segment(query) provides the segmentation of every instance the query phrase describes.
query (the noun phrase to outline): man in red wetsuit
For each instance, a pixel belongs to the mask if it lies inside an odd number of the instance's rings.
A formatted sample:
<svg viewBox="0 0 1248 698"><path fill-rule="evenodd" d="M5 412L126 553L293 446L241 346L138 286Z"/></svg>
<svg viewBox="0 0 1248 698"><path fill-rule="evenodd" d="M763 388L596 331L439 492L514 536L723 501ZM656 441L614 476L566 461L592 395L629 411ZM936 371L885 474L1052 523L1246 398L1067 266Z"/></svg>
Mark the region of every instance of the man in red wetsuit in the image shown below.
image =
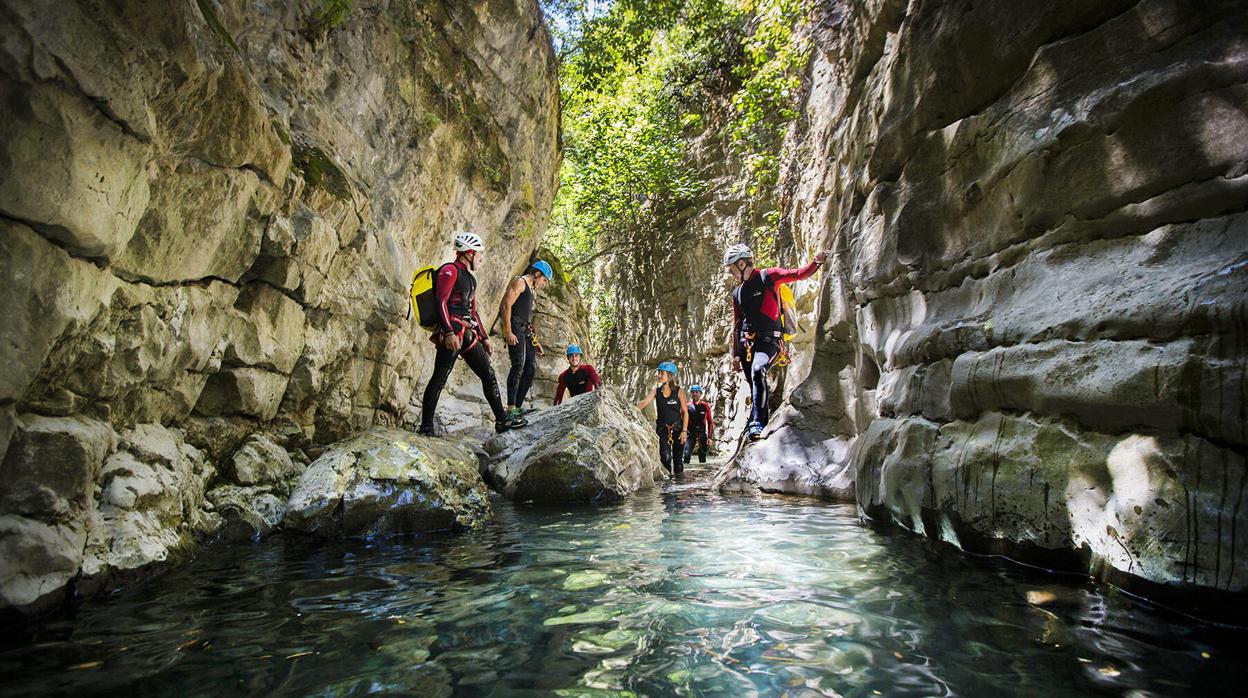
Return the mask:
<svg viewBox="0 0 1248 698"><path fill-rule="evenodd" d="M582 362L582 352L578 345L572 344L567 347L566 356L570 367L560 374L555 398L553 405L561 404L565 390L573 397L596 389L602 386L600 377L593 366Z"/></svg>
<svg viewBox="0 0 1248 698"><path fill-rule="evenodd" d="M438 314L438 325L430 339L437 347L433 372L424 392L420 433L434 435L434 417L441 392L458 358L462 356L470 368L481 380L484 395L495 417L496 431L500 432L526 425L524 419L509 419L504 411L495 374L490 363L491 349L485 327L479 316L475 299L476 279L472 274L483 251L483 242L479 236L470 232L459 232L454 237L455 260L442 266L436 274L434 289Z"/></svg>
<svg viewBox="0 0 1248 698"><path fill-rule="evenodd" d="M733 328L730 349L734 357L734 369L742 370L750 384L752 396L752 413L748 433L751 440L759 440L769 419L767 370L779 353L782 340L781 307L778 285L801 281L811 276L827 258L827 251L818 252L813 261L800 269L772 268L761 270L754 266L752 251L745 245L740 244L729 247L722 260L738 285L733 294Z"/></svg>
<svg viewBox="0 0 1248 698"><path fill-rule="evenodd" d="M697 451L700 463L705 463L710 444L713 440L714 425L712 408L711 404L703 399L703 391L701 386L694 384L689 391L689 401L687 407L689 411L689 436L685 443L684 454L684 461L686 465L691 463L693 452Z"/></svg>

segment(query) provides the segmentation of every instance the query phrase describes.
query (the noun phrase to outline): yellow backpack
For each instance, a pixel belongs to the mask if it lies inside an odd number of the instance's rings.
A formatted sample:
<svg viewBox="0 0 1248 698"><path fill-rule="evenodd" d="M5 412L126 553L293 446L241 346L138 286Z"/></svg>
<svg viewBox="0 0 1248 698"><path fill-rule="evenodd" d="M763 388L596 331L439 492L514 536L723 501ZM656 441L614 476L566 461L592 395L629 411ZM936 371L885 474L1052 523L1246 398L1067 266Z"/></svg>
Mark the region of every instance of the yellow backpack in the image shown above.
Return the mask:
<svg viewBox="0 0 1248 698"><path fill-rule="evenodd" d="M788 342L796 335L799 330L796 319L795 302L793 291L788 284L779 284L777 287L781 309L781 318L783 337L784 341Z"/></svg>
<svg viewBox="0 0 1248 698"><path fill-rule="evenodd" d="M437 267L428 266L419 269L413 274L410 286L410 299L409 316L414 310L417 320L421 327L432 330L437 326L437 313L434 289Z"/></svg>

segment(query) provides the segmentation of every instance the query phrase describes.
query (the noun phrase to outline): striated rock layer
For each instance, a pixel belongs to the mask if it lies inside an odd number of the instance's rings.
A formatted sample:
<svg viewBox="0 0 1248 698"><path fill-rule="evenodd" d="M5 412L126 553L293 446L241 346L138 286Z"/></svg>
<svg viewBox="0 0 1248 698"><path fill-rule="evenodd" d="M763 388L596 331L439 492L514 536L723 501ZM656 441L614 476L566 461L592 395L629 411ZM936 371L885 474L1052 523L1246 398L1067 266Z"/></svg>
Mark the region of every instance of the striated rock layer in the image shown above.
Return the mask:
<svg viewBox="0 0 1248 698"><path fill-rule="evenodd" d="M1248 17L1239 3L1146 1L1093 3L823 2L813 17L814 49L805 115L785 180L797 257L826 246L834 255L820 287L813 353L786 371L786 399L765 445L747 448L739 478L787 491L853 494L865 514L969 549L1023 553L1123 580L1146 580L1152 593L1189 589L1243 592L1248 581L1248 490L1245 373L1248 365L1248 121Z"/></svg>
<svg viewBox="0 0 1248 698"><path fill-rule="evenodd" d="M432 345L405 315L411 270L449 257L449 233L467 227L483 235L489 252L479 278L482 299L497 298L506 279L523 266L543 233L558 170L558 95L553 51L534 0L413 2L357 1L343 14L324 3L138 2L0 0L0 299L6 309L0 344L0 479L23 485L0 496L0 607L36 610L58 602L67 583L161 560L226 519L232 536L258 535L278 520L290 478L320 447L375 423L393 425L411 421L412 400L431 364ZM247 447L282 473L242 465Z"/></svg>

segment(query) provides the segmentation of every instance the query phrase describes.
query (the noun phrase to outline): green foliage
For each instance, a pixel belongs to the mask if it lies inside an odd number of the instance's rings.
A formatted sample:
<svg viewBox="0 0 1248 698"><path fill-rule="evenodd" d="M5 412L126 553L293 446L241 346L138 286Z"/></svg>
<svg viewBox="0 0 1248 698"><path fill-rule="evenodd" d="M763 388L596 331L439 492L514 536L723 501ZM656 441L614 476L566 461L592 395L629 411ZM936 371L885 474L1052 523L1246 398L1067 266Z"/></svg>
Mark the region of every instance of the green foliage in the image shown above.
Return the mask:
<svg viewBox="0 0 1248 698"><path fill-rule="evenodd" d="M339 27L344 23L352 8L353 0L316 0L307 21L304 33L307 38L314 43L324 38L330 31Z"/></svg>
<svg viewBox="0 0 1248 698"><path fill-rule="evenodd" d="M810 10L810 0L757 0L742 3L755 13L755 28L745 39L743 61L734 71L741 80L741 86L732 99L735 115L731 128L732 136L743 154L750 177L748 193L753 196L775 185L779 162L779 150L788 124L799 117L797 100L800 93L802 73L809 60L809 43L800 30Z"/></svg>
<svg viewBox="0 0 1248 698"><path fill-rule="evenodd" d="M637 246L671 235L662 229L674 212L699 202L708 188L687 152L693 137L719 132L743 164L742 193L763 199L775 188L785 130L798 115L801 80L809 55L803 28L811 0L544 0L543 5L559 53L565 161L548 239L594 302L596 346L602 346L614 325L614 298L594 288L592 261L617 252L644 251ZM773 217L755 235L774 242L779 218Z"/></svg>

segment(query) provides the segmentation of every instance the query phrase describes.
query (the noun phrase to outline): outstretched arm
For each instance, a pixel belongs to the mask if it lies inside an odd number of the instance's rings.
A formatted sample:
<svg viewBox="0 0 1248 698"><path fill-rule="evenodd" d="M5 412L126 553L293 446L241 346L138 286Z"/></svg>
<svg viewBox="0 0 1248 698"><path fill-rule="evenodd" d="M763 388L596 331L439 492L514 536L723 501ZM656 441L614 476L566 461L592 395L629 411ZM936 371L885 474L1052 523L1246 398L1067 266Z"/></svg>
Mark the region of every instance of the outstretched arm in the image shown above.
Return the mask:
<svg viewBox="0 0 1248 698"><path fill-rule="evenodd" d="M827 251L819 251L810 263L798 269L776 268L770 268L766 270L767 277L775 284L784 284L799 281L810 277L825 262L827 255Z"/></svg>
<svg viewBox="0 0 1248 698"><path fill-rule="evenodd" d="M656 393L651 391L646 397L637 404L638 409L643 411L654 401Z"/></svg>

